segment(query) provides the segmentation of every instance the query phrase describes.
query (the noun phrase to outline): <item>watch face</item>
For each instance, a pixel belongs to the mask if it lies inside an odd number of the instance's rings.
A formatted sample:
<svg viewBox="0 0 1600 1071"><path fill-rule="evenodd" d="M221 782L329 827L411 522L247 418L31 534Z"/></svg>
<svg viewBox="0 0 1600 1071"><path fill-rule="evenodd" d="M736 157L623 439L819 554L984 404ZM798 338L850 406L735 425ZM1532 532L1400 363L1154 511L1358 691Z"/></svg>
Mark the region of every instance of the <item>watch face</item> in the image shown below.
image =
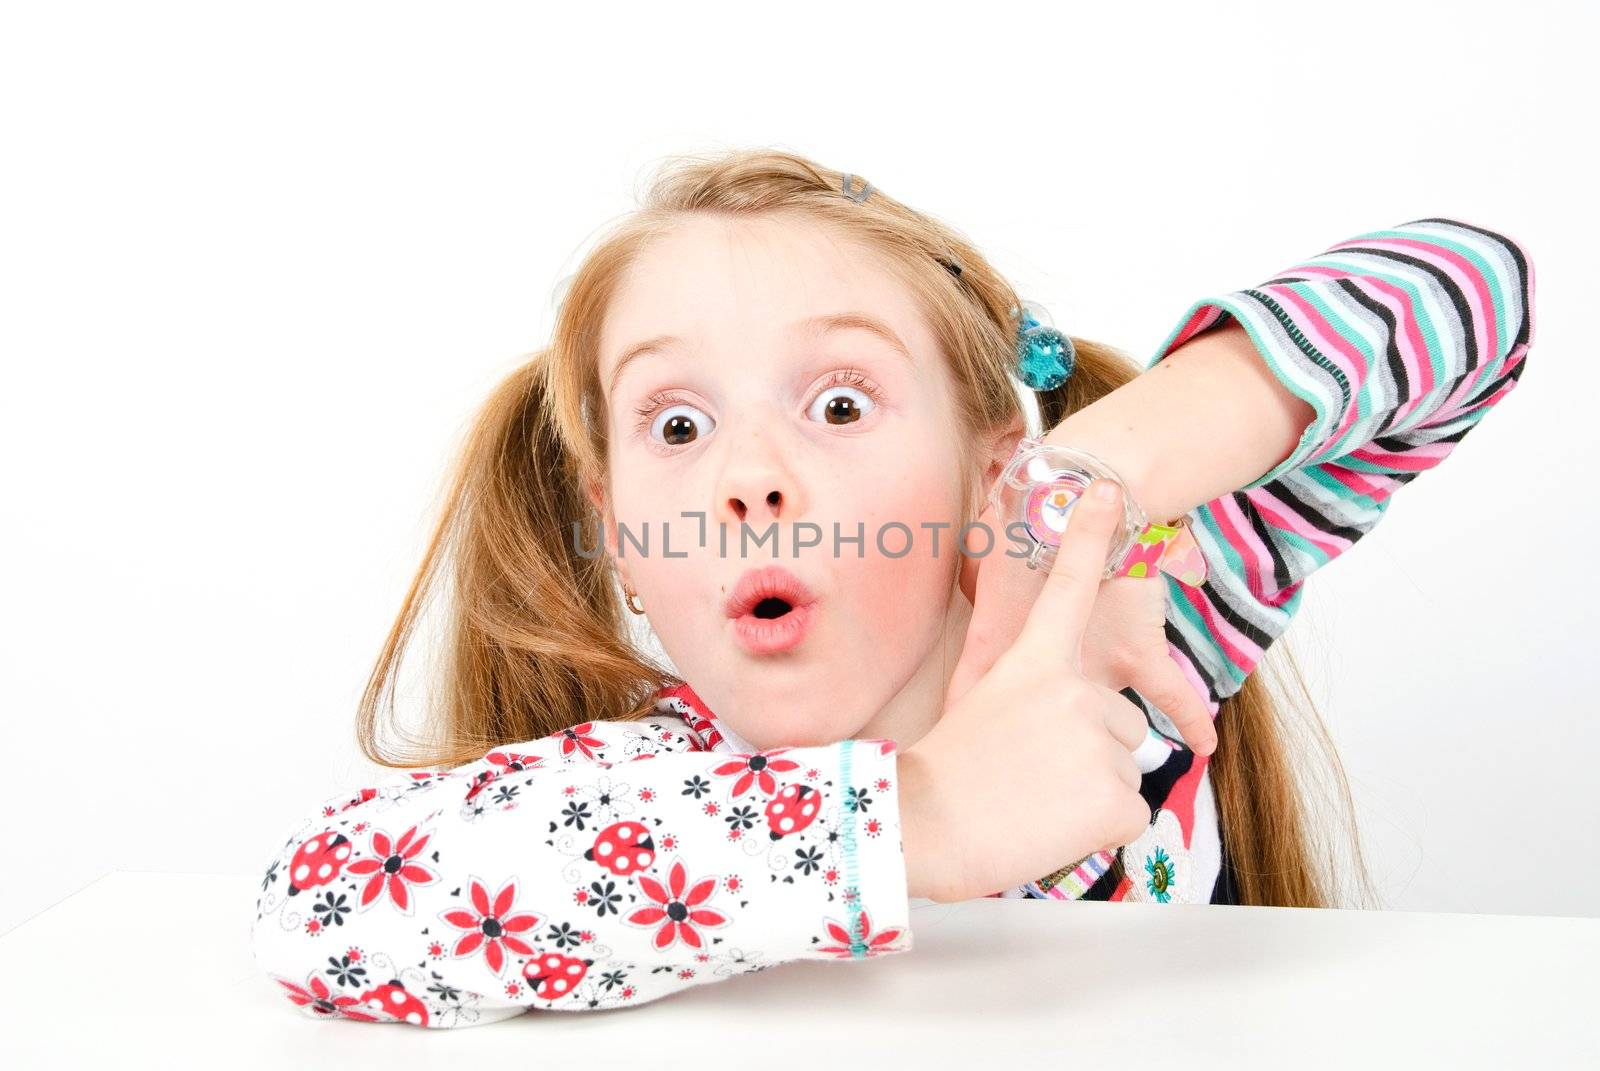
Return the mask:
<svg viewBox="0 0 1600 1071"><path fill-rule="evenodd" d="M1040 543L1050 547L1059 547L1073 509L1081 497L1083 484L1075 480L1060 478L1034 484L1029 488L1025 498L1023 519L1031 536Z"/></svg>

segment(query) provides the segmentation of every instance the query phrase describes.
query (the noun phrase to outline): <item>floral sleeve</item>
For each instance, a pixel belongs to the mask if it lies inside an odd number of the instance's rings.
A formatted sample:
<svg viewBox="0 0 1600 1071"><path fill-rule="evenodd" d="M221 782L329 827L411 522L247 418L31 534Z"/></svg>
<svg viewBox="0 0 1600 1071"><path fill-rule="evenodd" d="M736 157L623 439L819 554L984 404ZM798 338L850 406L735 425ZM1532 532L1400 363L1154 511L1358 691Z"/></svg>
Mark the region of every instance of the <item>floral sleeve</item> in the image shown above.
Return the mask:
<svg viewBox="0 0 1600 1071"><path fill-rule="evenodd" d="M674 715L658 715L635 722L590 722L532 742L502 747L461 768L407 772L326 802L290 835L265 872L251 936L256 959L280 992L309 1015L446 1028L489 1023L531 1010L582 1011L645 1003L687 988L797 959L848 960L907 951L912 947L899 818L894 742L872 739L747 753L707 751Z"/></svg>

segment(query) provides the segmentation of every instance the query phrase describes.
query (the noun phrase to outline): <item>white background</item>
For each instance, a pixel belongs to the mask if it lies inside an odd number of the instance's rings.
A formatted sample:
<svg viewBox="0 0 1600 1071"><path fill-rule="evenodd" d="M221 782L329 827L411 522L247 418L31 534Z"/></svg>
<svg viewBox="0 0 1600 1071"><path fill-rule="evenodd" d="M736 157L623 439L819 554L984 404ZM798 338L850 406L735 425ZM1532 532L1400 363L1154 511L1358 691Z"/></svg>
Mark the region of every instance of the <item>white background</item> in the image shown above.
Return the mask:
<svg viewBox="0 0 1600 1071"><path fill-rule="evenodd" d="M1289 638L1345 758L1375 876L1392 908L1597 915L1596 717L1594 399L1596 394L1593 8L1547 4L1389 4L1149 4L1065 15L994 3L955 7L848 4L615 7L360 4L12 5L0 24L0 444L3 448L0 793L0 932L110 869L256 872L314 804L367 776L353 743L353 707L430 533L443 475L472 409L500 375L548 338L553 287L665 154L756 144L792 148L870 182L964 230L1066 329L1147 357L1194 299L1253 284L1345 237L1427 215L1453 215L1517 236L1537 265L1536 335L1523 383L1443 464L1403 490L1376 531L1314 578Z"/></svg>

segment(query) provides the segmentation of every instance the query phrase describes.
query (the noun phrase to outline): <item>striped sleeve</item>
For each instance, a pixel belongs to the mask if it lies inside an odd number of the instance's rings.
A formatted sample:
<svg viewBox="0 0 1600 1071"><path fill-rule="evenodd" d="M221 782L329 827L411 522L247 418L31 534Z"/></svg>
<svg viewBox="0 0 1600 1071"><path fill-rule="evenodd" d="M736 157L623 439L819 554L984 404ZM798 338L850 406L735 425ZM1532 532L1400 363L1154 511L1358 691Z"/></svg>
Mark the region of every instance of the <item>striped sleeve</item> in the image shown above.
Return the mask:
<svg viewBox="0 0 1600 1071"><path fill-rule="evenodd" d="M1213 573L1198 591L1169 580L1168 637L1195 686L1215 703L1235 693L1296 611L1305 579L1354 544L1380 521L1395 490L1444 459L1485 414L1517 386L1533 335L1534 269L1523 247L1502 234L1459 220L1431 217L1356 236L1287 269L1260 286L1196 302L1151 359L1150 368L1190 339L1232 317L1239 321L1272 371L1289 390L1309 403L1315 414L1291 455L1239 491L1221 496L1190 513L1192 527Z"/></svg>

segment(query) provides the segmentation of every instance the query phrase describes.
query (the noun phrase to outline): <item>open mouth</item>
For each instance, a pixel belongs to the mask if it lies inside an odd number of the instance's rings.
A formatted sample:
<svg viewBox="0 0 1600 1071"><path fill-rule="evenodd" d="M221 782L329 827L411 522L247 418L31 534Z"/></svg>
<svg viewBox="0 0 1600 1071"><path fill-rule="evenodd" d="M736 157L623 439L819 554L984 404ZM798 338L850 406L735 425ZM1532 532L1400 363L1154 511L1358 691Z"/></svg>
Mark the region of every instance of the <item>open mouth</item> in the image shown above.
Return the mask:
<svg viewBox="0 0 1600 1071"><path fill-rule="evenodd" d="M763 599L754 606L751 612L754 616L760 619L773 619L780 618L791 611L793 607L791 603L785 599L777 597L769 597Z"/></svg>
<svg viewBox="0 0 1600 1071"><path fill-rule="evenodd" d="M808 632L816 612L816 598L799 578L780 566L774 565L748 571L742 576L725 602L724 611L731 620L735 639L753 654L776 654L797 647Z"/></svg>
<svg viewBox="0 0 1600 1071"><path fill-rule="evenodd" d="M777 619L815 601L815 597L803 582L788 570L778 565L770 565L749 570L742 574L724 604L726 616L736 619L750 615L762 620Z"/></svg>

